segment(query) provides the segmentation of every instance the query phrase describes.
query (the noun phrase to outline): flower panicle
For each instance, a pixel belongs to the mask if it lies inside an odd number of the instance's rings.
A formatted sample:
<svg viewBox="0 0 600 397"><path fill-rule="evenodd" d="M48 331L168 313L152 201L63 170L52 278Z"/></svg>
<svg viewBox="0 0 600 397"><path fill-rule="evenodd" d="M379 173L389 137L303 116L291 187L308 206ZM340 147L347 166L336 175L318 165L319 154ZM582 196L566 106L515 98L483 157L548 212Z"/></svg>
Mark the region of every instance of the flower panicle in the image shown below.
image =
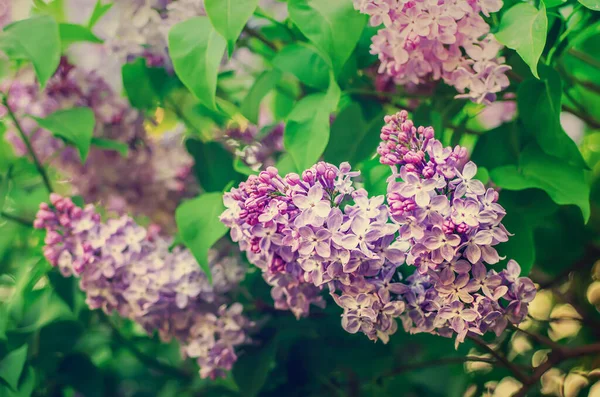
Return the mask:
<svg viewBox="0 0 600 397"><path fill-rule="evenodd" d="M63 275L79 277L80 287L86 294L86 302L91 309L101 309L108 314L115 311L141 325L150 333L157 331L163 340L177 339L181 344L184 355L197 359L202 377L224 376L236 360L235 348L248 340L246 332L253 324L243 316L240 303L229 304L225 294L241 281L245 272L239 261L214 251L210 252L213 281L212 286L189 251L178 247L169 250L171 242L159 235L156 228L144 229L127 216L103 222L92 204L80 209L70 199L52 193L49 204L42 203L33 226L47 231L43 254L53 266L57 266Z"/></svg>

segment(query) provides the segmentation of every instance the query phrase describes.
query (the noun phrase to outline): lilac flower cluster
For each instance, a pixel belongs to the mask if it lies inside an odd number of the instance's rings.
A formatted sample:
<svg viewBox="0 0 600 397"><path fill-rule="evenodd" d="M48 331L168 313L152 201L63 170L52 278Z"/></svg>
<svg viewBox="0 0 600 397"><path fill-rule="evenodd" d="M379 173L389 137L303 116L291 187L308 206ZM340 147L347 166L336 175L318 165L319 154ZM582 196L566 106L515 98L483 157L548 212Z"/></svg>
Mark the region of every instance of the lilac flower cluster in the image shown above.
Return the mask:
<svg viewBox="0 0 600 397"><path fill-rule="evenodd" d="M112 90L106 82L94 73L86 72L63 59L57 72L50 80L45 90L40 91L31 72L25 69L15 80L5 82L2 90L8 93L8 104L19 120L41 161L52 164L71 182L75 194L82 195L87 202L102 202L105 207L120 214L128 212L149 217L154 222L166 228L173 228L173 213L182 198L190 195L192 159L188 156L182 144L181 133L166 134L162 140L153 140L146 134L143 117ZM96 119L95 137L119 141L127 145L129 152L126 158L116 152L92 147L86 163L82 164L74 148L65 146L61 140L54 138L51 132L37 127L37 123L26 115L43 117L57 110L72 108L76 106L84 106L93 109ZM25 155L27 150L14 125L9 124L6 137L12 144L17 154ZM6 109L0 108L4 114Z"/></svg>
<svg viewBox="0 0 600 397"><path fill-rule="evenodd" d="M138 225L130 218L125 216L102 223L99 215L91 205L82 208L76 207L70 199L53 194L51 198L51 206L45 203L41 205L34 224L35 228L46 229L44 255L53 266L57 266L64 276L76 276L80 278L80 287L86 294L86 303L93 309L100 308L110 315L114 311L140 324L150 333L158 330L162 340L167 341L174 338L181 343L183 354L196 359L201 368L200 373L202 378L224 376L224 371L230 370L236 360L235 347L247 341L246 330L253 324L242 315L242 306L238 303L227 305L225 294L241 281L245 273L239 261L221 257L216 252L211 255L214 280L212 286L190 252L180 248L169 249L171 242Z"/></svg>
<svg viewBox="0 0 600 397"><path fill-rule="evenodd" d="M435 139L433 128L415 128L405 112L387 117L378 151L382 163L392 166L386 205L384 196L370 197L364 189L355 189L354 182L359 175L345 162L338 167L321 162L299 175L291 173L282 178L274 167L269 167L224 195L226 210L221 216L222 222L231 229L231 237L247 255L249 260L263 271L263 277L273 287L272 294L277 308L290 310L298 317L308 315L310 304L324 305L319 293L326 284L337 305L343 308L342 325L349 333L364 332L370 339L387 341L397 328L395 318L400 318L408 332L429 332L449 337L456 335L457 344L463 341L468 332L482 334L489 330L500 333L509 322L518 323L526 316L528 303L535 297L535 287L529 278L519 277L520 267L513 261L500 273L486 268L501 259L493 246L508 239L508 233L501 222L506 211L497 203L498 193L474 179L477 169L472 162L466 163L466 148L445 148ZM417 270L403 282L399 267L406 263Z"/></svg>
<svg viewBox="0 0 600 397"><path fill-rule="evenodd" d="M379 71L392 77L398 85L419 84L441 79L446 83L455 87L462 97L468 98L479 103L488 103L494 101L497 93L505 89L510 84L505 74L510 67L503 64L505 59L497 55L502 47L489 32L490 28L479 13L488 16L502 7L502 0L444 1L416 0L354 0L355 9L370 16L370 23L374 26L384 25L372 39L371 53L377 55L381 63Z"/></svg>
<svg viewBox="0 0 600 397"><path fill-rule="evenodd" d="M397 267L404 262L404 247L394 241L398 226L389 222L389 212L384 204L384 196L369 198L365 189L354 189L354 180L360 173L352 172L348 162L338 167L321 162L300 175L291 173L282 178L274 167L270 167L225 194L224 201L227 209L221 216L221 221L231 229L231 237L247 254L249 261L262 269L265 280L273 287L272 294L277 309L290 309L297 317L309 315L309 304L321 306L325 303L319 293L327 285L337 304L343 308L342 325L349 333L364 332L370 339L387 341L397 329L396 319L403 312L405 303L394 296L402 285L392 281Z"/></svg>
<svg viewBox="0 0 600 397"><path fill-rule="evenodd" d="M462 342L469 331L480 335L491 329L499 335L509 323L518 323L526 317L528 304L535 297L536 289L530 278L519 277L520 267L514 260L509 261L506 269L499 272L488 270L486 266L498 263L500 258L494 246L508 240L509 234L501 222L506 212L497 202L499 194L476 179L477 167L473 162L466 162L466 148L446 148L435 138L433 128L415 127L404 110L395 115L386 117L378 150L381 163L391 165L394 173L389 180L387 199L393 221L399 225L399 240L407 243L410 248L406 254L406 263L416 267L417 271L406 280L407 284L399 294L406 303L407 309L402 318L405 329L410 332L430 332L449 337L455 334L457 343Z"/></svg>

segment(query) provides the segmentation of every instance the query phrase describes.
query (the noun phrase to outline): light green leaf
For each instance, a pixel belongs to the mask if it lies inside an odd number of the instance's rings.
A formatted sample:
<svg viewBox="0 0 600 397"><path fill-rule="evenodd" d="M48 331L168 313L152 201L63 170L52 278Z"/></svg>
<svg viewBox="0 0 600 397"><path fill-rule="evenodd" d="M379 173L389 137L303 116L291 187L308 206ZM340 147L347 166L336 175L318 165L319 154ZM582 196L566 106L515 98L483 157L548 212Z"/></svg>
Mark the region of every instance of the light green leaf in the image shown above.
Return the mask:
<svg viewBox="0 0 600 397"><path fill-rule="evenodd" d="M339 73L357 45L368 18L354 9L353 2L346 0L288 0L288 9L290 18L300 30L317 48L329 61L336 73Z"/></svg>
<svg viewBox="0 0 600 397"><path fill-rule="evenodd" d="M85 163L91 143L95 124L95 116L91 109L83 107L69 109L56 111L44 118L33 118L38 122L39 126L52 132L53 135L64 139L75 146L79 151L82 162Z"/></svg>
<svg viewBox="0 0 600 397"><path fill-rule="evenodd" d="M6 26L0 36L0 50L4 51L11 59L23 59L31 62L41 87L43 88L48 80L54 73L59 65L61 50L60 38L58 25L52 17L48 16L39 16L19 21Z"/></svg>
<svg viewBox="0 0 600 397"><path fill-rule="evenodd" d="M233 164L233 167L235 171L241 174L248 176L253 175L257 175L258 173L259 172L255 171L243 162L243 160L239 157L235 157Z"/></svg>
<svg viewBox="0 0 600 397"><path fill-rule="evenodd" d="M128 152L129 148L127 144L119 141L101 138L93 137L91 140L91 144L102 149L107 150L112 150L117 152L124 158L128 157Z"/></svg>
<svg viewBox="0 0 600 397"><path fill-rule="evenodd" d="M512 7L503 15L499 29L495 36L499 42L516 51L531 69L532 73L535 77L539 78L537 67L539 59L545 46L548 24L544 2L541 1L539 10L529 3L520 3Z"/></svg>
<svg viewBox="0 0 600 397"><path fill-rule="evenodd" d="M169 51L176 74L187 88L207 107L213 110L217 110L215 97L216 91L218 70L226 45L225 39L216 31L207 17L194 17L176 25L169 31Z"/></svg>
<svg viewBox="0 0 600 397"><path fill-rule="evenodd" d="M577 146L562 128L560 121L562 91L561 79L557 72L548 68L543 68L541 74L543 81L531 79L524 82L519 86L518 95L518 104L519 116L528 130L534 133L538 143L545 153L558 157L575 166L583 168L588 168Z"/></svg>
<svg viewBox="0 0 600 397"><path fill-rule="evenodd" d="M536 188L544 190L552 199L556 203L560 205L575 205L580 208L585 222L589 221L590 213L590 187L586 179L584 170L580 168L564 163L560 159L546 154L534 145L526 148L521 155L518 167L514 165L507 165L493 169L490 173L491 179L499 186L508 190L522 190L530 188Z"/></svg>
<svg viewBox="0 0 600 397"><path fill-rule="evenodd" d="M579 2L580 3L589 9L593 10L594 11L600 11L600 0L578 0Z"/></svg>
<svg viewBox="0 0 600 397"><path fill-rule="evenodd" d="M206 12L215 29L227 40L229 56L233 53L234 46L246 23L252 15L258 4L258 0L205 0L205 6Z"/></svg>
<svg viewBox="0 0 600 397"><path fill-rule="evenodd" d="M339 87L332 77L330 83L327 93L323 94L313 94L306 97L297 103L288 117L287 123L284 134L284 145L288 153L290 154L299 170L304 170L310 167L316 163L323 153L328 144L330 131L330 114L336 110L340 95L340 91Z"/></svg>
<svg viewBox="0 0 600 397"><path fill-rule="evenodd" d="M95 7L90 17L87 27L91 30L95 25L112 7L114 3L110 2L106 4L101 0L97 0Z"/></svg>
<svg viewBox="0 0 600 397"><path fill-rule="evenodd" d="M222 192L204 193L195 199L187 201L180 205L176 211L176 221L182 239L186 246L189 248L209 279L211 281L211 274L208 261L208 251L218 240L226 234L227 228L220 222L219 217L225 209L223 202Z"/></svg>
<svg viewBox="0 0 600 397"><path fill-rule="evenodd" d="M290 73L297 77L303 83L311 87L324 90L328 87L329 77L329 67L324 59L310 45L300 42L299 43L291 44L283 48L275 57L272 62L274 67L284 72Z"/></svg>
<svg viewBox="0 0 600 397"><path fill-rule="evenodd" d="M12 389L16 391L18 387L18 382L24 367L26 361L28 346L24 345L10 352L0 361L0 376Z"/></svg>
<svg viewBox="0 0 600 397"><path fill-rule="evenodd" d="M59 26L59 31L61 43L63 48L65 48L69 45L76 42L82 42L101 43L104 41L94 35L90 29L84 26L75 24L65 23L61 23Z"/></svg>
<svg viewBox="0 0 600 397"><path fill-rule="evenodd" d="M282 76L281 72L275 68L274 70L266 71L258 77L241 105L241 112L248 120L254 124L258 124L259 109L262 100L278 83Z"/></svg>

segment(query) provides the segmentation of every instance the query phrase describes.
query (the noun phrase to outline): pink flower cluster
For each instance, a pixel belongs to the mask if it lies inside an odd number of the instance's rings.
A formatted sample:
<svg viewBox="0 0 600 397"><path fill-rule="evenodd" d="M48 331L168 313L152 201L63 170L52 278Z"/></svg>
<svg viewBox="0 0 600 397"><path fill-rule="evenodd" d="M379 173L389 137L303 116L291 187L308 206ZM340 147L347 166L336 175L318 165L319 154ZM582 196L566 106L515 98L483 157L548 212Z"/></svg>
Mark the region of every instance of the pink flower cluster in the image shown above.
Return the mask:
<svg viewBox="0 0 600 397"><path fill-rule="evenodd" d="M229 304L225 294L237 285L244 276L245 271L240 262L214 252L212 254L213 284L209 282L189 250L179 248L169 249L171 242L138 225L130 218L126 216L103 223L92 205L80 209L69 199L53 194L50 205L42 203L33 226L47 231L43 254L53 266L57 266L64 276L80 277L80 287L86 294L86 301L91 309L100 308L109 315L114 311L140 324L150 333L157 330L164 342L174 338L181 343L183 354L196 359L201 368L200 374L202 378L224 376L236 360L235 348L248 340L246 332L253 324L242 315L242 306L238 303Z"/></svg>
<svg viewBox="0 0 600 397"><path fill-rule="evenodd" d="M355 9L370 16L370 21L373 26L384 25L372 39L371 53L378 56L381 63L379 72L391 76L397 84L401 85L426 83L431 80L442 80L447 84L454 86L461 95L457 96L467 98L479 103L488 103L494 101L497 93L508 87L509 83L505 73L510 67L504 64L504 59L497 54L502 47L489 32L490 28L479 13L488 16L502 7L502 0L445 1L427 0L354 0Z"/></svg>

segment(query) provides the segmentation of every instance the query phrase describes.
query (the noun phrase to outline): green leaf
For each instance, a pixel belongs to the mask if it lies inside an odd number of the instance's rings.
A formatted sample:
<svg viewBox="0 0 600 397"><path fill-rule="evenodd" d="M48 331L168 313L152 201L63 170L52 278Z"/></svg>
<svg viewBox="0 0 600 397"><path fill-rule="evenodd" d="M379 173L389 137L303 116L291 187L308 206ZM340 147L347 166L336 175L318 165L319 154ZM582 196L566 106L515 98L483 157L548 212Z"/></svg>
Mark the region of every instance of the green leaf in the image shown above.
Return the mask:
<svg viewBox="0 0 600 397"><path fill-rule="evenodd" d="M242 179L240 174L234 169L233 162L233 157L220 143L214 142L209 142L205 143L196 139L188 139L185 143L188 151L194 159L194 164L193 169L198 181L204 190L208 192L215 192L222 191L226 185L233 181L238 181Z"/></svg>
<svg viewBox="0 0 600 397"><path fill-rule="evenodd" d="M387 182L387 178L392 174L389 166L380 163L377 157L364 162L362 169L362 173L364 180L365 189L372 195L386 195L388 185Z"/></svg>
<svg viewBox="0 0 600 397"><path fill-rule="evenodd" d="M234 46L246 23L252 15L258 4L258 0L205 0L205 6L206 12L215 29L227 40L229 56L233 53Z"/></svg>
<svg viewBox="0 0 600 397"><path fill-rule="evenodd" d="M123 158L127 158L129 148L127 144L115 140L93 137L91 138L91 144L102 149L106 150L110 150L118 152Z"/></svg>
<svg viewBox="0 0 600 397"><path fill-rule="evenodd" d="M4 207L5 202L7 195L8 197L9 190L12 171L12 164L4 175L2 175L2 178L0 182L0 213L1 213Z"/></svg>
<svg viewBox="0 0 600 397"><path fill-rule="evenodd" d="M376 116L369 122L366 121L360 104L353 102L338 114L331 127L331 134L329 142L324 154L325 160L334 164L338 164L342 162L347 161L354 165L373 154L380 140L379 136L379 132L383 124L383 113Z"/></svg>
<svg viewBox="0 0 600 397"><path fill-rule="evenodd" d="M56 371L57 377L56 381L71 386L76 390L87 397L98 397L105 396L105 379L100 369L91 361L89 357L82 353L73 353L64 357Z"/></svg>
<svg viewBox="0 0 600 397"><path fill-rule="evenodd" d="M262 99L272 90L273 90L282 77L282 75L280 71L276 69L268 71L265 71L258 77L241 105L241 112L248 120L254 124L258 124L259 110Z"/></svg>
<svg viewBox="0 0 600 397"><path fill-rule="evenodd" d="M215 97L216 91L218 70L226 45L225 39L216 31L207 17L195 17L182 22L171 28L168 39L169 45L169 51L176 74L187 88L206 106L212 110L217 110Z"/></svg>
<svg viewBox="0 0 600 397"><path fill-rule="evenodd" d="M325 90L329 83L329 67L324 59L310 45L300 42L285 46L275 57L272 61L274 67L284 72L290 73L297 77L303 83L311 87Z"/></svg>
<svg viewBox="0 0 600 397"><path fill-rule="evenodd" d="M257 175L258 173L259 172L255 171L243 162L243 160L239 157L235 157L233 164L233 166L234 170L241 174L248 176L253 175Z"/></svg>
<svg viewBox="0 0 600 397"><path fill-rule="evenodd" d="M84 26L76 24L65 23L61 23L59 26L59 31L61 43L63 48L65 48L69 45L76 42L84 42L101 43L104 41L94 35L90 29Z"/></svg>
<svg viewBox="0 0 600 397"><path fill-rule="evenodd" d="M48 16L38 16L23 20L13 23L5 27L0 37L0 50L4 50L11 60L23 59L31 62L33 66L40 85L43 88L48 80L54 73L59 65L61 50L60 38L58 25L52 17Z"/></svg>
<svg viewBox="0 0 600 397"><path fill-rule="evenodd" d="M590 213L590 188L583 169L564 163L557 158L546 154L535 146L528 146L521 155L518 167L514 165L508 165L493 169L490 173L491 179L499 186L508 190L522 190L530 188L536 188L544 190L551 197L553 201L560 205L575 205L580 208L585 222L589 221Z"/></svg>
<svg viewBox="0 0 600 397"><path fill-rule="evenodd" d="M53 135L64 139L75 146L79 151L82 162L85 163L89 150L93 134L95 123L95 117L93 111L89 108L83 107L69 109L56 111L44 118L34 118L41 127L51 131Z"/></svg>
<svg viewBox="0 0 600 397"><path fill-rule="evenodd" d="M28 348L27 344L20 347L8 353L0 362L0 378L4 380L13 390L17 390L19 379L22 373L26 361Z"/></svg>
<svg viewBox="0 0 600 397"><path fill-rule="evenodd" d="M535 77L539 78L537 67L539 59L545 46L548 24L544 2L541 1L539 10L529 3L520 3L512 7L503 15L499 29L495 36L499 42L516 51L530 68L532 73Z"/></svg>
<svg viewBox="0 0 600 397"><path fill-rule="evenodd" d="M138 58L133 62L122 65L122 78L124 88L130 103L134 107L140 109L151 109L155 107L157 103L156 93L148 72L148 68L146 65L146 59L142 58Z"/></svg>
<svg viewBox="0 0 600 397"><path fill-rule="evenodd" d="M340 72L343 66L350 56L357 44L366 25L368 17L355 10L352 3L347 0L288 0L288 9L290 18L300 30L317 48L329 61L336 73Z"/></svg>
<svg viewBox="0 0 600 397"><path fill-rule="evenodd" d="M528 130L534 133L538 143L545 153L558 157L575 166L583 168L588 168L576 144L563 130L560 121L562 93L562 87L560 77L556 71L544 67L542 73L543 81L531 79L524 82L519 86L518 95L518 106L519 116Z"/></svg>
<svg viewBox="0 0 600 397"><path fill-rule="evenodd" d="M208 251L218 240L226 234L227 228L220 222L219 217L225 209L223 202L222 192L204 193L195 199L187 201L180 205L176 211L176 221L182 239L186 246L189 248L209 279L211 281L211 274L208 261Z"/></svg>
<svg viewBox="0 0 600 397"><path fill-rule="evenodd" d="M288 117L288 121L284 133L284 145L288 153L290 154L299 170L305 170L315 164L321 156L326 148L329 140L330 128L330 114L336 110L340 95L340 90L337 84L332 77L328 91L324 94L313 94L306 97L298 102Z"/></svg>
<svg viewBox="0 0 600 397"><path fill-rule="evenodd" d="M273 337L265 346L246 348L243 355L241 355L233 369L233 377L240 390L240 395L247 397L252 397L257 396L265 384L271 371L275 366L275 361L277 350L277 337Z"/></svg>
<svg viewBox="0 0 600 397"><path fill-rule="evenodd" d="M95 25L112 7L114 3L110 3L104 4L102 0L97 0L95 7L90 17L87 27L91 30Z"/></svg>
<svg viewBox="0 0 600 397"><path fill-rule="evenodd" d="M594 11L600 11L600 0L578 0L583 6Z"/></svg>

